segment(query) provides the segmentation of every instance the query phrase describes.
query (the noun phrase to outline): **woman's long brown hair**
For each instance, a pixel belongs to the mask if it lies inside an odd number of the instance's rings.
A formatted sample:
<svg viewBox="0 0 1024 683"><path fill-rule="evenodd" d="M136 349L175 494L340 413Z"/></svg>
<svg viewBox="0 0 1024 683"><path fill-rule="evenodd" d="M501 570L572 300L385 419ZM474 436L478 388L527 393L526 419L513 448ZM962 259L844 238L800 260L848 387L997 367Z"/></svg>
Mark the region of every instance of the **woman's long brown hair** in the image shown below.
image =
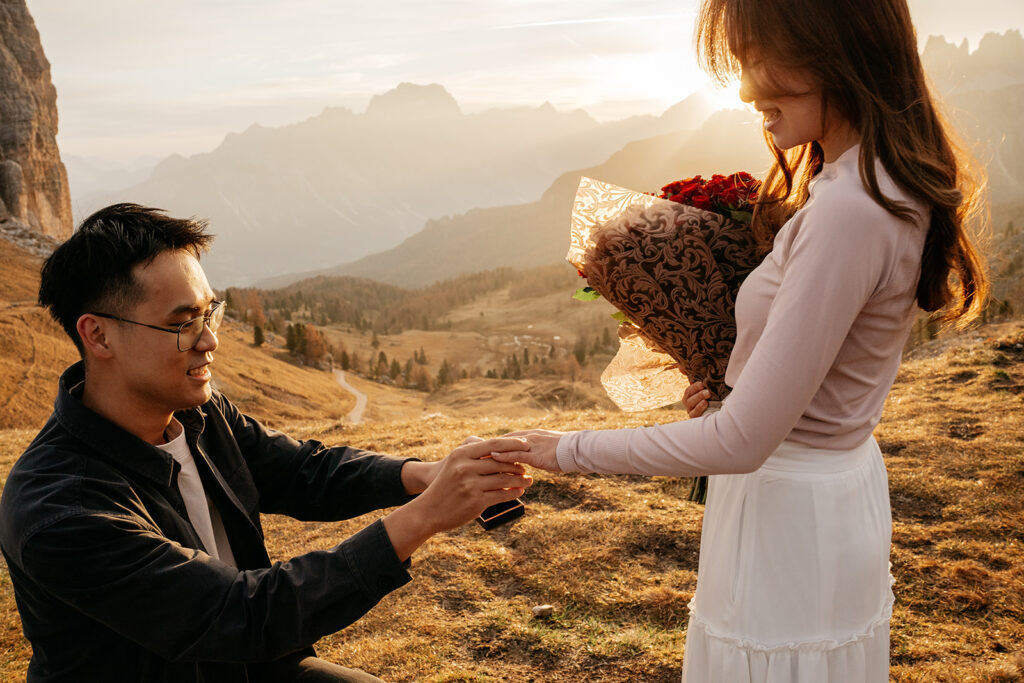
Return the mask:
<svg viewBox="0 0 1024 683"><path fill-rule="evenodd" d="M696 37L697 53L705 69L723 83L735 77L756 58L781 68L802 70L820 85L825 112L835 112L857 129L861 137L859 171L869 193L879 205L902 220L914 220L912 208L881 193L874 164L877 158L899 187L932 209L916 296L919 307L960 328L975 318L986 304L989 285L982 260L967 228L987 220L984 177L976 163L956 145L927 85L906 0L704 0L697 22ZM819 144L812 143L783 152L765 135L776 160L766 177L755 216L755 226L763 236L771 236L807 200L808 182L820 169L824 159Z"/></svg>

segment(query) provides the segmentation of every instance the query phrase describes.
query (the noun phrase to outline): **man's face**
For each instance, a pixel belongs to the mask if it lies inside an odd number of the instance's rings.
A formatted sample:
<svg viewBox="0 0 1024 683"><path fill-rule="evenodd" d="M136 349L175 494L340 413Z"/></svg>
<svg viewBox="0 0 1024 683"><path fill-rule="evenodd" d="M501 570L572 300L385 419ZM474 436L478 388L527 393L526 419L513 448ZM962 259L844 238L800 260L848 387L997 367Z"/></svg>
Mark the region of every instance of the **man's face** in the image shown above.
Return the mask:
<svg viewBox="0 0 1024 683"><path fill-rule="evenodd" d="M132 401L134 411L166 414L203 404L211 398L211 365L218 342L213 332L205 327L195 349L179 352L175 334L128 324L118 324L113 342L116 349L113 368L123 389L125 400ZM164 251L147 265L138 264L133 271L134 279L144 290L144 299L130 311L123 312L123 317L142 323L163 327L175 327L188 320L209 312L214 294L197 259L187 251Z"/></svg>

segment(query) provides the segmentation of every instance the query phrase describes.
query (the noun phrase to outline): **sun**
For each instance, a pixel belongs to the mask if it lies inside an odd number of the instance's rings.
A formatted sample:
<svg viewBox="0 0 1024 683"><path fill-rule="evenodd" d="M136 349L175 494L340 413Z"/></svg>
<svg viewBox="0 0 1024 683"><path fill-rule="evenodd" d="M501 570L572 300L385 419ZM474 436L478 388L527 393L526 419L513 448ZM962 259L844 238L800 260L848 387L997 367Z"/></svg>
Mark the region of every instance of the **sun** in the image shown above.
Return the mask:
<svg viewBox="0 0 1024 683"><path fill-rule="evenodd" d="M723 87L712 84L706 86L706 92L713 106L716 110L721 109L742 109L746 108L746 104L742 102L739 96L740 85L738 81Z"/></svg>

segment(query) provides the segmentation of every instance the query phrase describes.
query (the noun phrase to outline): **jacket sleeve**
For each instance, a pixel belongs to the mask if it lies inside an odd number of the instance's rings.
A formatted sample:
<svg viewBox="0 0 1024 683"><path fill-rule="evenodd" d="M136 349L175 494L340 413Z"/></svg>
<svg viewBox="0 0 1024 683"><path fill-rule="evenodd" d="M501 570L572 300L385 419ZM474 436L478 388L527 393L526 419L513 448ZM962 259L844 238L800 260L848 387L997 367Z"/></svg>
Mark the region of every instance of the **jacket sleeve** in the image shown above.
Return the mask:
<svg viewBox="0 0 1024 683"><path fill-rule="evenodd" d="M283 514L304 521L334 521L355 517L370 511L400 505L411 500L401 482L401 470L404 463L415 458L400 458L378 454L346 446L329 448L317 440L298 441L284 434L265 427L253 418L243 414L223 396L217 394L207 406L221 414L208 416L206 430L226 424L232 438L238 445L259 491L261 512ZM218 416L225 422L218 426Z"/></svg>
<svg viewBox="0 0 1024 683"><path fill-rule="evenodd" d="M22 546L19 564L30 577L62 601L131 640L169 660L247 662L274 659L307 646L357 620L389 592L411 580L395 554L381 522L377 521L332 549L307 553L264 569L238 571L200 551L172 542L138 515L82 510L33 533Z"/></svg>

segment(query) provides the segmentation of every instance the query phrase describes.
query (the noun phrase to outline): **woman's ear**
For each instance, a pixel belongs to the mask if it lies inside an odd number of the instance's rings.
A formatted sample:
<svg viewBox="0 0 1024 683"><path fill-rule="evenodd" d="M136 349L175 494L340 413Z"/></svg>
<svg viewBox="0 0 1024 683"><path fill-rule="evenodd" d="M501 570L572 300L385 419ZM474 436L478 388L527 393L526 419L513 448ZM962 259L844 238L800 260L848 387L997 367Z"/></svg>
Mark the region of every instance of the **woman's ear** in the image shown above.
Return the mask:
<svg viewBox="0 0 1024 683"><path fill-rule="evenodd" d="M90 314L82 314L75 325L82 343L84 352L101 359L110 359L113 355L106 334L107 321Z"/></svg>

